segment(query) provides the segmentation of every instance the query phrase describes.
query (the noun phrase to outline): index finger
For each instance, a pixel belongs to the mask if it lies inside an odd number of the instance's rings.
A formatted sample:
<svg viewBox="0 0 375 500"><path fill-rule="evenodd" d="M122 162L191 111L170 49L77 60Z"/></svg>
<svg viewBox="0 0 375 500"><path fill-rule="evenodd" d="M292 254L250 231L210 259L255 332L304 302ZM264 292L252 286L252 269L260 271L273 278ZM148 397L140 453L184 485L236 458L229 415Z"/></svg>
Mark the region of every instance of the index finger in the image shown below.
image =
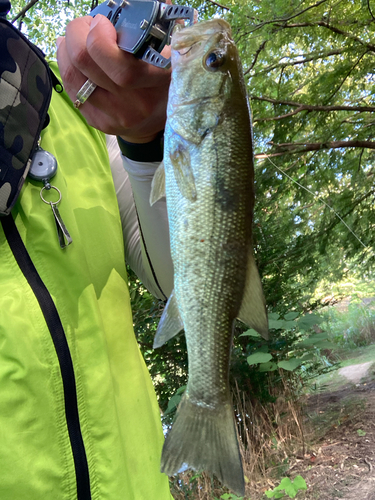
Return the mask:
<svg viewBox="0 0 375 500"><path fill-rule="evenodd" d="M90 31L87 37L87 46L88 52L97 65L103 70L105 74L119 86L131 88L148 87L160 86L164 82L169 81L169 71L164 69L159 68L138 59L133 55L126 52L118 47L117 42L117 34L113 25L105 16L96 15L91 24Z"/></svg>
<svg viewBox="0 0 375 500"><path fill-rule="evenodd" d="M106 74L103 70L92 58L87 48L87 38L92 24L98 22L90 16L86 16L81 18L76 18L67 25L65 41L66 45L66 57L71 65L86 77L91 79L95 84L110 91L114 91L115 84L113 82ZM110 23L110 27L115 31L113 26Z"/></svg>

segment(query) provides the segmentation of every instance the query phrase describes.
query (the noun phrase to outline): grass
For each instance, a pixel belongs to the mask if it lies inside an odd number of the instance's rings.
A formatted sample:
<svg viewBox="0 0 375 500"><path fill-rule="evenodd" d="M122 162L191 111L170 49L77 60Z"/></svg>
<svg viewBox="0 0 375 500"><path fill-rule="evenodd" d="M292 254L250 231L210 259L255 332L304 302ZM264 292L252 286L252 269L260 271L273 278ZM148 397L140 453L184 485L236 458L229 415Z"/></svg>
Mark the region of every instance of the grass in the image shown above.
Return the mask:
<svg viewBox="0 0 375 500"><path fill-rule="evenodd" d="M324 312L325 321L321 326L328 334L330 339L339 345L345 347L363 347L375 343L375 301L365 303L358 299L353 299L345 309L341 310L336 307L332 307Z"/></svg>
<svg viewBox="0 0 375 500"><path fill-rule="evenodd" d="M337 369L327 374L320 375L314 380L313 389L320 390L336 390L348 383L347 379L339 374L339 369L347 366L371 362L375 363L375 344L364 347L352 348L347 347L338 349L338 351L334 354L336 363L338 361Z"/></svg>

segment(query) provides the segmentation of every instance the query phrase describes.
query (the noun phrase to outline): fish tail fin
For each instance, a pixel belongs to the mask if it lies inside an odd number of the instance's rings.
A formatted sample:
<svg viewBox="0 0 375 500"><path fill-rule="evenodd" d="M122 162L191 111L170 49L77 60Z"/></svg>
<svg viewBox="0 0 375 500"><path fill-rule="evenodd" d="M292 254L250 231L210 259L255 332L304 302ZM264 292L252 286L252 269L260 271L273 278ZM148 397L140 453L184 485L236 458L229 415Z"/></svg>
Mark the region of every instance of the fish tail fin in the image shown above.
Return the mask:
<svg viewBox="0 0 375 500"><path fill-rule="evenodd" d="M229 403L214 409L193 404L185 393L178 408L176 420L166 438L163 449L161 463L161 471L169 475L175 474L185 465L196 470L205 470L216 475L221 482L240 496L244 495L245 487L242 463L233 415L233 409Z"/></svg>

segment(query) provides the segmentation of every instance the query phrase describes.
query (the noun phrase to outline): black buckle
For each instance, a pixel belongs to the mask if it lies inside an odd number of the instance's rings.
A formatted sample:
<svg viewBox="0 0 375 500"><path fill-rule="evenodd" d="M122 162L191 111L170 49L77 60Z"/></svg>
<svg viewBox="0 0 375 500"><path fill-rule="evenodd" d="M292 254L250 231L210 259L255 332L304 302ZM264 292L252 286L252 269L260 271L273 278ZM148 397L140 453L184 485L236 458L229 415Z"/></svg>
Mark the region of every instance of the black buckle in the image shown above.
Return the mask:
<svg viewBox="0 0 375 500"><path fill-rule="evenodd" d="M191 7L175 5L169 5L158 1L132 0L108 0L92 10L90 14L94 18L98 13L106 16L116 28L118 46L123 50L133 54L138 58L158 67L165 68L170 67L170 60L160 54L165 45L170 44L171 35L176 20L181 19L188 20L191 26L196 20L197 14L195 9Z"/></svg>

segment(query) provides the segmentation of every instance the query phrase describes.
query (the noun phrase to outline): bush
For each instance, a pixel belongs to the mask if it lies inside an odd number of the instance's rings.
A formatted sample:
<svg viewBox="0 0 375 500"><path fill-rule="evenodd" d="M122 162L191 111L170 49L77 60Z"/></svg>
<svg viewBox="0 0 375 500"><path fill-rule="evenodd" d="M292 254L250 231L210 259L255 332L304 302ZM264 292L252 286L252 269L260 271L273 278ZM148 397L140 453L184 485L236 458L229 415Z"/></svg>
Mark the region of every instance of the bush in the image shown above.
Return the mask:
<svg viewBox="0 0 375 500"><path fill-rule="evenodd" d="M363 347L375 343L375 311L374 302L365 305L362 301L357 299L350 303L347 311L341 312L332 307L326 314L326 319L324 325L332 341L344 347Z"/></svg>

